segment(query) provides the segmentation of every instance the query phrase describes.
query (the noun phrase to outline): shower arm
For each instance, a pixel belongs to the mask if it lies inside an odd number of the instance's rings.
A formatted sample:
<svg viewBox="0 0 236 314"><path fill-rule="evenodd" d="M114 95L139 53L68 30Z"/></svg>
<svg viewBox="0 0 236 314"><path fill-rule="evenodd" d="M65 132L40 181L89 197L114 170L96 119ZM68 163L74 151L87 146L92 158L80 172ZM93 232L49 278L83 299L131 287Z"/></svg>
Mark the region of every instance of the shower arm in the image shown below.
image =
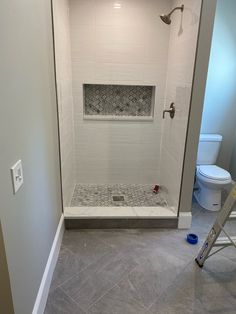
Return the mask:
<svg viewBox="0 0 236 314"><path fill-rule="evenodd" d="M176 7L173 9L172 10L168 15L170 17L174 11L179 10L181 10L182 13L184 9L184 5L183 5L179 7Z"/></svg>

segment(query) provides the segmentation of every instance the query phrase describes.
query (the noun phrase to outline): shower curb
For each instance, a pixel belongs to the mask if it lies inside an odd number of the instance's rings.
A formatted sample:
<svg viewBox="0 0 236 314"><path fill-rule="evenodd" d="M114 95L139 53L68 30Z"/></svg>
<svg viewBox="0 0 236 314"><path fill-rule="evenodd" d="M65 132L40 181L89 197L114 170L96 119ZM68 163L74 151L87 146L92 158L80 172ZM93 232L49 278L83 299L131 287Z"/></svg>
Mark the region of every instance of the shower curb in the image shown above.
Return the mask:
<svg viewBox="0 0 236 314"><path fill-rule="evenodd" d="M152 218L154 217L148 218L106 218L65 218L65 228L68 229L142 229L165 228L170 228L178 229L178 217L172 218Z"/></svg>

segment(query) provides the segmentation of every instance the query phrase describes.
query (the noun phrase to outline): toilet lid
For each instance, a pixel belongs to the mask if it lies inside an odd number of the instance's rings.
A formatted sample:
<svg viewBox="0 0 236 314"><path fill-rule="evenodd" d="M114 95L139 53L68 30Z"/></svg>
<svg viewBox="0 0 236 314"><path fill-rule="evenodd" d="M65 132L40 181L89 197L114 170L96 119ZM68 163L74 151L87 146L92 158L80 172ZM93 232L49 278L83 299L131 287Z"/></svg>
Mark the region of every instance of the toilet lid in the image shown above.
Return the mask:
<svg viewBox="0 0 236 314"><path fill-rule="evenodd" d="M227 171L215 165L207 165L205 166L200 166L199 169L199 173L205 177L215 180L223 181L224 180L230 180L231 178L230 173Z"/></svg>

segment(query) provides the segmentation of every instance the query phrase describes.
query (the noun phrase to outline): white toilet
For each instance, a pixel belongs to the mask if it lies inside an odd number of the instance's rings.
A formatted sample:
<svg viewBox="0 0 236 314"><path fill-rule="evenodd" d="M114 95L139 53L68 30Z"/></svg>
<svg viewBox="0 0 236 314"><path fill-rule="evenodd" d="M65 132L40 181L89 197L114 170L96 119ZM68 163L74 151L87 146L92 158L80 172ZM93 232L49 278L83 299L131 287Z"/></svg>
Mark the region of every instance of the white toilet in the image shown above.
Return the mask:
<svg viewBox="0 0 236 314"><path fill-rule="evenodd" d="M221 144L222 140L222 136L217 134L201 134L199 141L197 161L196 182L196 190L194 191L194 195L199 204L204 208L212 211L216 211L221 209L221 192L224 187L231 183L232 180L229 172L215 165L217 159Z"/></svg>

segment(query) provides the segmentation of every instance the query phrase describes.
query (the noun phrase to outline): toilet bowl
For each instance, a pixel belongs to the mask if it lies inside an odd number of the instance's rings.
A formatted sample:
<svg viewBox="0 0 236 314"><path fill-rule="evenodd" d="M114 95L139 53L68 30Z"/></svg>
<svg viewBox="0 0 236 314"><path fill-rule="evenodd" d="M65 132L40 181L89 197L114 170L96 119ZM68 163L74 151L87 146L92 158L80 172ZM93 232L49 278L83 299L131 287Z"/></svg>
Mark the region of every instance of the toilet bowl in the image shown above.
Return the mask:
<svg viewBox="0 0 236 314"><path fill-rule="evenodd" d="M217 211L221 209L221 199L222 189L231 183L231 176L229 172L215 165L202 165L197 167L196 175L197 181L196 191L195 189L194 195L199 204L204 208L213 211Z"/></svg>
<svg viewBox="0 0 236 314"><path fill-rule="evenodd" d="M219 152L222 140L222 136L218 134L201 134L199 141L197 161L196 178L196 183L195 188L194 195L199 204L204 208L212 211L216 211L221 209L221 195L222 189L231 183L231 176L229 172L215 165Z"/></svg>

